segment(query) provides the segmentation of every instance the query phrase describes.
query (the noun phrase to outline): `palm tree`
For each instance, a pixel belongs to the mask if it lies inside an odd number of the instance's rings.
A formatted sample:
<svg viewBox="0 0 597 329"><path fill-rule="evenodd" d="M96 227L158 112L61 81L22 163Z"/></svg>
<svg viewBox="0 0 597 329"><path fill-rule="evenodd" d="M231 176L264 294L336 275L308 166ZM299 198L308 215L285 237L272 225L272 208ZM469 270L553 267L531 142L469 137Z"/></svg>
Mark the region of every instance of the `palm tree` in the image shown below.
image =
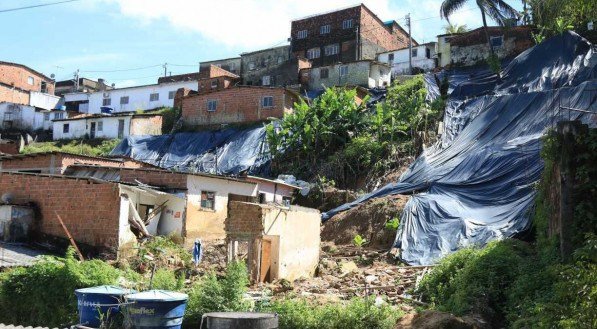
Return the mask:
<svg viewBox="0 0 597 329"><path fill-rule="evenodd" d="M488 44L489 44L490 52L493 57L494 51L490 41L489 32L487 27L486 16L491 18L501 26L506 26L513 19L519 19L519 12L502 0L474 0L481 11L483 24ZM446 19L449 23L449 16L451 15L463 6L468 0L444 0L441 6L440 11L441 17Z"/></svg>
<svg viewBox="0 0 597 329"><path fill-rule="evenodd" d="M449 34L455 34L464 33L468 31L467 25L465 24L462 25L449 23L445 26L444 27L446 33Z"/></svg>

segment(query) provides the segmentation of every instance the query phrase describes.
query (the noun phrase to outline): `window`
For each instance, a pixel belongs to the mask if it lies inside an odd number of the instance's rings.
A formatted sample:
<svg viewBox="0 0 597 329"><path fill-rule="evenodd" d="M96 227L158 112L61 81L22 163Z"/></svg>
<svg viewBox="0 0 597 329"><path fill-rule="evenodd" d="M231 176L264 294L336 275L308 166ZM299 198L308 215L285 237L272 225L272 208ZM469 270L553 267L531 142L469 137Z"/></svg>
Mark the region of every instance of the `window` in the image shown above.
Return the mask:
<svg viewBox="0 0 597 329"><path fill-rule="evenodd" d="M319 58L320 56L320 48L312 48L307 51L307 58L310 59Z"/></svg>
<svg viewBox="0 0 597 329"><path fill-rule="evenodd" d="M271 82L270 79L272 77L268 76L263 76L262 79L262 85L267 86L269 86Z"/></svg>
<svg viewBox="0 0 597 329"><path fill-rule="evenodd" d="M120 98L120 104L123 105L129 104L129 97L127 96L123 96L121 97Z"/></svg>
<svg viewBox="0 0 597 329"><path fill-rule="evenodd" d="M490 39L492 47L501 47L503 44L503 36L491 36Z"/></svg>
<svg viewBox="0 0 597 329"><path fill-rule="evenodd" d="M330 33L331 29L331 27L328 23L328 25L324 25L320 27L320 34L326 34Z"/></svg>
<svg viewBox="0 0 597 329"><path fill-rule="evenodd" d="M348 73L348 66L344 66L346 65L340 67L340 76L346 76Z"/></svg>
<svg viewBox="0 0 597 329"><path fill-rule="evenodd" d="M284 62L284 58L283 56L279 56L277 59L277 63L280 64L282 64Z"/></svg>
<svg viewBox="0 0 597 329"><path fill-rule="evenodd" d="M207 103L207 111L210 112L215 112L217 108L217 100L208 100Z"/></svg>
<svg viewBox="0 0 597 329"><path fill-rule="evenodd" d="M273 96L264 96L262 99L262 107L265 108L269 108L273 107Z"/></svg>
<svg viewBox="0 0 597 329"><path fill-rule="evenodd" d="M255 64L254 62L250 62L249 65L249 70L254 70L255 68Z"/></svg>
<svg viewBox="0 0 597 329"><path fill-rule="evenodd" d="M63 124L63 133L69 133L69 124Z"/></svg>
<svg viewBox="0 0 597 329"><path fill-rule="evenodd" d="M44 121L49 121L50 119L50 113L44 113Z"/></svg>
<svg viewBox="0 0 597 329"><path fill-rule="evenodd" d="M56 112L55 114L54 112L54 119L63 119L64 117L64 113L60 112Z"/></svg>
<svg viewBox="0 0 597 329"><path fill-rule="evenodd" d="M103 131L103 121L99 121L97 124L97 131Z"/></svg>
<svg viewBox="0 0 597 329"><path fill-rule="evenodd" d="M154 101L158 101L159 99L159 93L151 93L150 96L150 102Z"/></svg>
<svg viewBox="0 0 597 329"><path fill-rule="evenodd" d="M230 63L229 66L229 71L234 71L236 69L235 64L236 63Z"/></svg>
<svg viewBox="0 0 597 329"><path fill-rule="evenodd" d="M215 192L206 191L202 191L201 194L201 208L214 210L215 208Z"/></svg>
<svg viewBox="0 0 597 329"><path fill-rule="evenodd" d="M30 85L34 85L34 78L30 76L29 76L27 80L27 83Z"/></svg>
<svg viewBox="0 0 597 329"><path fill-rule="evenodd" d="M176 94L176 91L169 91L168 95L168 99L174 99Z"/></svg>
<svg viewBox="0 0 597 329"><path fill-rule="evenodd" d="M110 106L111 104L111 98L104 98L102 104L104 106Z"/></svg>
<svg viewBox="0 0 597 329"><path fill-rule="evenodd" d="M218 80L212 80L210 85L211 87L211 89L215 89L218 88Z"/></svg>
<svg viewBox="0 0 597 329"><path fill-rule="evenodd" d="M412 57L417 57L418 51L418 49L414 48L416 49L412 49Z"/></svg>
<svg viewBox="0 0 597 329"><path fill-rule="evenodd" d="M320 71L320 78L323 79L327 79L329 76L329 69L325 68L321 68Z"/></svg>
<svg viewBox="0 0 597 329"><path fill-rule="evenodd" d="M342 28L345 29L349 29L353 27L353 20L351 19L346 19L348 20L344 20L342 24Z"/></svg>
<svg viewBox="0 0 597 329"><path fill-rule="evenodd" d="M43 93L47 93L47 83L45 81L41 81L41 87L40 91Z"/></svg>
<svg viewBox="0 0 597 329"><path fill-rule="evenodd" d="M298 31L297 36L298 39L304 39L306 38L308 34L307 30L300 30L302 31Z"/></svg>
<svg viewBox="0 0 597 329"><path fill-rule="evenodd" d="M389 62L393 62L394 60L394 55L393 53L388 55L388 60Z"/></svg>
<svg viewBox="0 0 597 329"><path fill-rule="evenodd" d="M325 46L325 54L326 56L335 55L339 53L339 45L337 44L333 44L331 45Z"/></svg>
<svg viewBox="0 0 597 329"><path fill-rule="evenodd" d="M426 48L426 58L429 59L431 58L431 50L428 48Z"/></svg>

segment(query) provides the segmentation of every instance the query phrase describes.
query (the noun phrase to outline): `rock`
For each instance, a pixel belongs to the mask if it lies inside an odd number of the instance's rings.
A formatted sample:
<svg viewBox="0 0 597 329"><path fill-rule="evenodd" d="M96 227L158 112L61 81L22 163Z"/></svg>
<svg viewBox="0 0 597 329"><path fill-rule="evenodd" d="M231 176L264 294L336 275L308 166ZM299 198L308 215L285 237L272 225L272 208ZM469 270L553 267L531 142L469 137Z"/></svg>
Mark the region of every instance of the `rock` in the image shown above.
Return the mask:
<svg viewBox="0 0 597 329"><path fill-rule="evenodd" d="M339 267L342 274L345 275L357 270L359 268L358 267L355 262L351 261L344 261L340 263Z"/></svg>
<svg viewBox="0 0 597 329"><path fill-rule="evenodd" d="M427 310L417 314L408 314L401 319L396 328L415 329L441 329L445 328L460 329L483 329L490 328L489 325L481 320L468 317L461 318L449 313L431 310Z"/></svg>

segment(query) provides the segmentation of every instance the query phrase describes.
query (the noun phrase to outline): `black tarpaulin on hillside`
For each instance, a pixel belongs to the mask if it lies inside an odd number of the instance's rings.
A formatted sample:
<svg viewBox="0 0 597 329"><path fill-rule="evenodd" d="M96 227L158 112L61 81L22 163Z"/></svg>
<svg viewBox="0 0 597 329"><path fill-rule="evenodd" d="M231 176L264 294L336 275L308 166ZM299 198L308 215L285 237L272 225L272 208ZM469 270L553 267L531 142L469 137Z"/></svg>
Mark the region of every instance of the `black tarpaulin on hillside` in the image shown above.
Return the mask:
<svg viewBox="0 0 597 329"><path fill-rule="evenodd" d="M575 33L568 33L552 38L522 53L503 69L501 82L493 74L457 74L450 82L452 88L444 118L445 133L437 144L424 152L396 182L323 214L323 220L373 198L396 194L414 194L405 206L394 245L402 250L401 258L409 264L432 264L439 258L460 248L471 245L483 245L492 240L512 236L527 229L530 224L529 212L534 202L533 184L539 180L543 165L540 155L541 139L545 132L561 120L580 120L595 126L597 116L584 112L567 110L563 108L574 108L596 112L597 86L595 60L592 55L592 45Z"/></svg>

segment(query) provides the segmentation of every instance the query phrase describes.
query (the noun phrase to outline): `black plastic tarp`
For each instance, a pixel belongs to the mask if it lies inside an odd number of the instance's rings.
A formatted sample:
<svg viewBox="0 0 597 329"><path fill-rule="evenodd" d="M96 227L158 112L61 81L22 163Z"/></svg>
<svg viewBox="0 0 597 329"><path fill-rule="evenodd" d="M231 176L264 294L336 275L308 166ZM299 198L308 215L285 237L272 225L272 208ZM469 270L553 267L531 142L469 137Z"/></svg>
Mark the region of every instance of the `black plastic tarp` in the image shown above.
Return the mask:
<svg viewBox="0 0 597 329"><path fill-rule="evenodd" d="M409 264L432 264L439 258L464 246L483 245L492 240L513 236L526 230L530 224L530 211L534 202L534 184L539 180L543 165L540 155L541 137L560 120L581 120L594 126L597 119L595 115L580 111L566 110L570 108L596 112L597 84L596 60L593 56L591 45L576 34L569 32L548 40L526 51L517 57L503 70L501 79L487 72L476 74L457 74L450 82L452 87L444 118L445 131L440 142L425 151L400 178L399 182L391 184L323 214L323 220L373 198L396 194L413 194L405 206L394 245L401 249L401 258ZM436 81L428 77L427 82Z"/></svg>
<svg viewBox="0 0 597 329"><path fill-rule="evenodd" d="M269 171L270 156L265 144L265 130L263 126L243 129L233 128L214 131L192 132L187 132L168 135L150 136L130 136L125 139L112 151L110 155L123 155L164 168L190 172L201 172L234 175L246 170L252 174L268 175Z"/></svg>

